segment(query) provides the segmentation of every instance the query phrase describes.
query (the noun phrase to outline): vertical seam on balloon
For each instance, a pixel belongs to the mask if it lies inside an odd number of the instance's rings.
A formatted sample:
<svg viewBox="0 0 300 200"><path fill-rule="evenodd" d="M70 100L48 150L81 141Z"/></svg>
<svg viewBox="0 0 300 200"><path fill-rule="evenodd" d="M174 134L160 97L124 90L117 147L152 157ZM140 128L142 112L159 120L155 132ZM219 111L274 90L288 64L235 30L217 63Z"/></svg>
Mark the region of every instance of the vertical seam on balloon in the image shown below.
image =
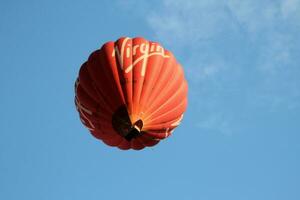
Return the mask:
<svg viewBox="0 0 300 200"><path fill-rule="evenodd" d="M90 74L90 72L91 71L87 70L89 75L91 79L92 84L91 84L94 88L97 94L101 99L102 97L102 100L105 105L111 113L113 112L111 108L109 103L107 103L107 101L104 94L103 96L100 90L99 92L99 90L96 84L95 85L95 80L93 78Z"/></svg>
<svg viewBox="0 0 300 200"><path fill-rule="evenodd" d="M117 90L119 91L120 95L121 98L123 103L126 104L126 102L123 90L122 88L119 74L118 69L115 70L117 71L115 72L117 77L116 76L116 80L114 80L117 85L118 89ZM116 66L118 68L117 63Z"/></svg>
<svg viewBox="0 0 300 200"><path fill-rule="evenodd" d="M147 108L147 103L146 104L145 102L147 102L147 100L150 99L153 89L153 85L155 85L160 76L160 74L162 70L163 67L162 67L165 62L165 58L167 58L170 56L163 56L163 61L160 65L159 71L157 75L156 80L154 80L152 81L151 85L148 85L148 87L151 87L147 89L150 91L146 92L150 94L146 97L148 97L146 101L145 99L144 101L144 105L141 105L144 107L140 107L140 111L139 112L143 111L146 106ZM157 64L156 62L154 65ZM147 83L149 83L150 84L150 82ZM144 96L143 98L145 98ZM144 112L143 114L145 114Z"/></svg>
<svg viewBox="0 0 300 200"><path fill-rule="evenodd" d="M81 90L82 88L82 94L83 92L84 96L87 96L90 100L91 101L96 105L99 103L92 97L91 96L83 86L82 82L80 85ZM78 94L77 90L78 90L79 83L76 87L75 95L76 93L75 97L79 100L77 93ZM96 110L94 113L98 113Z"/></svg>
<svg viewBox="0 0 300 200"><path fill-rule="evenodd" d="M184 105L184 103L185 105L187 100L185 98L183 101L172 109L162 115L156 117L150 120L148 123L152 123L154 121L158 119L168 115L173 112L177 109ZM182 112L181 115L175 117L174 119L175 119L182 115ZM174 120L172 119L173 120L168 120L170 121Z"/></svg>
<svg viewBox="0 0 300 200"><path fill-rule="evenodd" d="M165 79L163 78L174 77L172 76L176 73L175 69L173 72L172 69L174 67L170 66L169 67L170 71L168 72L172 73L167 77L163 77L168 75L164 75L167 74L166 67L165 70L163 70L161 75L160 76L161 80ZM170 82L169 80L164 87L164 85L162 85L162 88L156 88L156 89L159 95L159 93L161 93L169 86ZM152 101L152 104L149 105L149 107L153 105L155 102L156 101ZM175 64L175 62L176 62L174 58L175 57L172 57ZM151 97L154 98L155 98L155 96ZM152 100L151 98L150 100Z"/></svg>
<svg viewBox="0 0 300 200"><path fill-rule="evenodd" d="M89 96L96 104L97 102L97 98L93 95L89 93L87 89L86 89L84 85L88 84L87 83L83 84L82 80L81 82L81 88L86 92L87 96ZM81 77L84 75L82 75L82 71L81 70L85 69L86 72L87 70L87 62L85 62L81 67L78 78L78 82L79 80L79 79L83 80L79 77ZM91 78L89 74L88 73L84 74L89 77L88 78L86 78L90 80Z"/></svg>
<svg viewBox="0 0 300 200"><path fill-rule="evenodd" d="M141 112L140 103L140 99L142 98L144 89L144 84L146 80L147 82L146 77L148 76L146 76L148 65L147 67L148 61L149 58L146 56L145 57L145 59L143 61L142 69L143 71L144 69L144 73L142 70L141 75L145 78L142 79L143 83L142 81L142 88L138 98L138 103L139 109L137 111L139 115L140 110ZM146 48L146 50L145 55L147 55L149 54L149 42L150 41L146 40L148 48Z"/></svg>
<svg viewBox="0 0 300 200"><path fill-rule="evenodd" d="M118 76L118 80L120 85L120 90L121 90L124 101L124 103L127 107L127 103L125 97L125 96L122 85L121 84L121 80L120 76L121 77L125 80L125 79L122 66L123 61L119 61L121 60L118 50L118 46L116 42L112 43L114 44L114 51L112 52L117 51L117 56L111 56L115 58L114 59L116 66L116 72ZM120 66L120 71L119 68L119 64Z"/></svg>
<svg viewBox="0 0 300 200"><path fill-rule="evenodd" d="M134 78L135 80L134 72L135 71L131 70L132 78L132 98L131 96L132 104L132 108L131 115L135 114L136 113L132 113L135 111L135 106L133 100L134 102L134 97L133 97L135 94L134 85L135 87ZM134 59L133 58L133 52L134 42L135 38L134 38L132 39L131 40L131 65L133 66ZM129 73L126 70L129 68L125 69L124 68L125 73ZM131 143L129 143L129 144L132 149L131 144ZM135 123L132 121L131 121L131 123ZM131 118L132 116L130 118L130 120L132 120Z"/></svg>
<svg viewBox="0 0 300 200"><path fill-rule="evenodd" d="M107 67L105 64L105 61L107 61L107 56L111 56L105 52L103 48L104 48L104 46L100 49L103 51L99 59L100 61L100 66L105 77L108 82L112 81L112 83L117 84L115 79L114 78L113 73L111 67ZM118 93L118 88L116 92L116 90L112 84L109 84L110 90L111 88L111 93L115 95L115 99L117 102L122 101L122 97Z"/></svg>
<svg viewBox="0 0 300 200"><path fill-rule="evenodd" d="M131 104L130 109L131 109L130 112L130 117L129 115L130 121L131 119L132 121L131 116L133 113L133 79L134 81L133 77L134 79L133 75L132 70L130 74L131 78L131 89L130 104ZM124 70L123 74L125 72L126 74L125 69L122 70Z"/></svg>
<svg viewBox="0 0 300 200"><path fill-rule="evenodd" d="M145 119L145 121L146 121L161 110L164 106L168 105L170 101L171 102L174 99L180 94L182 93L180 92L184 92L183 90L185 85L183 83L178 90L174 93L162 104L157 108L156 107L155 111L148 115Z"/></svg>
<svg viewBox="0 0 300 200"><path fill-rule="evenodd" d="M112 74L112 78L115 85L116 84L117 89L116 93L117 92L120 97L121 102L125 104L125 99L121 84L120 83L120 78L118 66L117 62L118 56L115 56L113 55L117 48L115 46L115 42L112 42L113 48L113 53L111 56L109 53L105 52L106 56L107 58L108 56L108 60L112 58L112 59L114 63L111 64L111 66L110 70ZM112 43L107 43L104 45L109 45Z"/></svg>
<svg viewBox="0 0 300 200"><path fill-rule="evenodd" d="M90 97L90 96L83 86L83 85L79 80L79 78L78 78L75 84L75 103L77 102L81 104L79 105L83 105L80 103L80 98L79 100L77 89L78 91L78 88L79 84L85 94L86 95ZM97 110L92 113L94 113L101 118L108 119L103 115L102 114L102 113L98 111L104 111L102 110L98 110L97 108ZM99 103L99 102L94 99L93 100L97 106L98 108L99 106L98 107ZM89 78L90 81L91 79L91 78L88 74ZM106 111L111 111L109 110L103 110ZM103 108L102 106L101 108Z"/></svg>
<svg viewBox="0 0 300 200"><path fill-rule="evenodd" d="M169 91L167 90L169 89L171 85L171 81L168 81L166 85L162 87L158 94L164 94L165 91ZM150 109L151 108L155 105L157 104L154 104L158 102L155 102L159 100L160 99L155 99L157 100L149 101L153 103L149 104L149 106L147 106L147 110L145 112L145 116L147 112L148 113ZM176 74L176 70L172 71L172 75L171 73L170 76L168 77L173 77L174 74ZM166 70L163 70L163 74L160 76L162 77L165 72L166 74ZM175 60L175 65L177 66L175 59L174 62ZM172 68L172 66L169 67ZM156 89L159 90L159 88ZM174 82L176 82L175 80Z"/></svg>

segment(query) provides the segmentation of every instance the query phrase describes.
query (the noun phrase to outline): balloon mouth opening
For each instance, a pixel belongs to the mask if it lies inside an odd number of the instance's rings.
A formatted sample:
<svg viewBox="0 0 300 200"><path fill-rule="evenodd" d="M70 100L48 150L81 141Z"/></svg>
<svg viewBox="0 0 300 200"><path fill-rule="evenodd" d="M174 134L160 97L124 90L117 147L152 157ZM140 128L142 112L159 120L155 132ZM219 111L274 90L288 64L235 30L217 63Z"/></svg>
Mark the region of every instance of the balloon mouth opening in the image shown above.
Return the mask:
<svg viewBox="0 0 300 200"><path fill-rule="evenodd" d="M125 135L124 137L127 141L131 141L134 138L142 134L143 121L140 119L136 121Z"/></svg>
<svg viewBox="0 0 300 200"><path fill-rule="evenodd" d="M116 110L112 117L112 125L114 129L117 133L128 141L130 141L134 138L138 137L138 136L142 135L143 131L142 132L143 125L143 121L140 119L139 119L133 123L130 119L126 106L123 105Z"/></svg>

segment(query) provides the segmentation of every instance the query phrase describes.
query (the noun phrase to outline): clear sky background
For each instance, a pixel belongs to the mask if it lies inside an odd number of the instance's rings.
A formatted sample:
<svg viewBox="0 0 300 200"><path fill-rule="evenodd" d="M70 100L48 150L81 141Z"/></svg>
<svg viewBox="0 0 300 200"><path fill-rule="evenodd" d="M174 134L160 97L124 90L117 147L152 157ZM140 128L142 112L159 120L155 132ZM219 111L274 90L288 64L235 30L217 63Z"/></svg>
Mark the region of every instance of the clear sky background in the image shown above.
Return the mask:
<svg viewBox="0 0 300 200"><path fill-rule="evenodd" d="M0 200L59 200L162 199L185 200L300 200L300 7L300 0L201 0L124 1L30 0L26 1L0 0L0 7L0 191ZM122 36L140 36L159 42L173 52L184 68L189 85L189 106L183 121L171 137L154 147L138 151L123 151L105 145L91 136L81 123L74 105L74 84L80 65L86 60L90 53L100 47L104 42L117 39Z"/></svg>

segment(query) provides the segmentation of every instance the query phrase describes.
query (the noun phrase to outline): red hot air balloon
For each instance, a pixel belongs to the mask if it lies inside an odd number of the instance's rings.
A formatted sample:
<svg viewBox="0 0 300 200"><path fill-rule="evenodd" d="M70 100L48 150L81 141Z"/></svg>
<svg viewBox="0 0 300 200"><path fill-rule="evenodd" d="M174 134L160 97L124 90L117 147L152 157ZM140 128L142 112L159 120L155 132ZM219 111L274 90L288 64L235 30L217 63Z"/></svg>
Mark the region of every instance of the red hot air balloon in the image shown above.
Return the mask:
<svg viewBox="0 0 300 200"><path fill-rule="evenodd" d="M92 135L101 140L108 145L117 147L124 150L131 149L139 150L148 147L156 145L160 140L167 138L180 123L187 106L187 95L188 87L182 67L178 63L172 53L163 48L159 43L148 41L143 38L132 38L125 37L119 39L115 42L108 42L91 54L86 62L81 66L79 74L75 84L75 103L82 122L90 131Z"/></svg>

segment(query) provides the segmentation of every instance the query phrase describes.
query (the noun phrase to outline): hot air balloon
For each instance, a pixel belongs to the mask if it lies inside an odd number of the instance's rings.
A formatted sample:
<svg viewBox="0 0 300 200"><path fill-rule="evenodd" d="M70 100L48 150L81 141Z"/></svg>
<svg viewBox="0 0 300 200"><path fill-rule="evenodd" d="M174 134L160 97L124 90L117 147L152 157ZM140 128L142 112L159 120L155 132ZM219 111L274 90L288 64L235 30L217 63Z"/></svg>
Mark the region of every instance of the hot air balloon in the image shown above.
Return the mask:
<svg viewBox="0 0 300 200"><path fill-rule="evenodd" d="M180 124L187 106L187 97L188 85L185 79L183 69L171 52L165 49L157 42L148 41L143 38L133 38L123 37L114 42L107 42L100 49L95 51L91 54L86 62L82 64L75 85L75 104L80 116L80 120L89 130L93 136L110 146L114 146L124 150L133 149L137 150L156 145L160 141L170 136L174 129Z"/></svg>

